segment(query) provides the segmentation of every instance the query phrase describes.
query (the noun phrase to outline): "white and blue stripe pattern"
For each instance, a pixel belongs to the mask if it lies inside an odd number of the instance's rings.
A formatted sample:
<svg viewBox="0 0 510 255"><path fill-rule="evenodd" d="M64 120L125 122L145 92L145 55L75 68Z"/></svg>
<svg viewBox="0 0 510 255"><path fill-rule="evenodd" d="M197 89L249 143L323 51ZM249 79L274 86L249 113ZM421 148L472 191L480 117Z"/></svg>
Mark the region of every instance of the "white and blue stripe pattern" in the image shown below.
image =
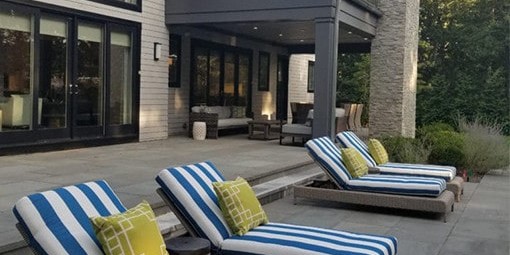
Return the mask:
<svg viewBox="0 0 510 255"><path fill-rule="evenodd" d="M15 215L29 237L29 244L41 254L70 254L74 255L97 254L103 254L100 244L96 237L89 218L96 216L107 216L127 210L105 181L95 181L38 193L24 197L17 201L13 209Z"/></svg>
<svg viewBox="0 0 510 255"><path fill-rule="evenodd" d="M219 206L218 199L213 188L212 183L225 181L224 177L220 174L214 165L210 162L203 162L201 163L162 170L155 179L163 190L175 204L179 210L192 226L199 236L208 239L215 247L219 247L222 241L232 235Z"/></svg>
<svg viewBox="0 0 510 255"><path fill-rule="evenodd" d="M367 163L368 166L377 168L381 174L404 175L442 178L449 182L454 179L456 175L456 168L452 166L445 166L425 164L396 163L392 162L388 162L384 164L377 165L375 161L370 154L367 145L351 131L345 131L337 134L336 137L337 141L344 147L349 148L353 148L360 152Z"/></svg>
<svg viewBox="0 0 510 255"><path fill-rule="evenodd" d="M368 167L376 167L377 165L375 159L371 156L369 152L368 147L354 132L350 131L345 131L337 134L336 137L337 142L339 142L342 147L347 148L353 148L357 150L362 156L367 163Z"/></svg>
<svg viewBox="0 0 510 255"><path fill-rule="evenodd" d="M446 188L446 184L445 180L438 178L431 178L411 176L393 175L380 175L368 174L358 178L350 178L347 170L341 158L340 151L327 136L310 140L305 145L310 154L327 172L339 186L347 190L363 191L394 194L424 196L438 197Z"/></svg>
<svg viewBox="0 0 510 255"><path fill-rule="evenodd" d="M224 179L212 163L206 162L197 164L162 170L155 179L200 236L210 240L218 254L229 255L247 255L262 254L266 255L297 254L359 254L388 255L396 254L397 241L394 237L358 234L339 231L285 224L271 223L256 228L242 236L232 235L222 215L211 182L224 181Z"/></svg>

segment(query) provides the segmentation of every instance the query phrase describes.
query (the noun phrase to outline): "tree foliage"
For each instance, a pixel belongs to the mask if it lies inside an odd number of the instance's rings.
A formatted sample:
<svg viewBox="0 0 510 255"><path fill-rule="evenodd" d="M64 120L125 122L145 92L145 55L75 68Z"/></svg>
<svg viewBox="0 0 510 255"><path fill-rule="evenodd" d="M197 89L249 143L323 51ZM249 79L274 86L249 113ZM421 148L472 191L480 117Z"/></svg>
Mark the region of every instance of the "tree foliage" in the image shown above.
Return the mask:
<svg viewBox="0 0 510 255"><path fill-rule="evenodd" d="M509 40L510 4L509 0L422 0L420 13L419 74L416 114L418 127L435 122L455 123L460 115L470 120L481 118L491 122L503 124L505 134L510 134L509 70L510 38Z"/></svg>

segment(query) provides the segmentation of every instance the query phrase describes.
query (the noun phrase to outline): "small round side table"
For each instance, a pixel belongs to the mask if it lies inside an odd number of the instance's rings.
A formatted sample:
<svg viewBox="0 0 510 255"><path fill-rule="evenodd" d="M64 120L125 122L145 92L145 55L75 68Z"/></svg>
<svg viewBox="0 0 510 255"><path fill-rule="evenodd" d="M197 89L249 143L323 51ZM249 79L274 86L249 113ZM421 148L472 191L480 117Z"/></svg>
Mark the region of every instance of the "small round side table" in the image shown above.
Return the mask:
<svg viewBox="0 0 510 255"><path fill-rule="evenodd" d="M173 238L165 241L167 251L172 255L206 255L210 254L210 242L206 239L195 237L179 237Z"/></svg>
<svg viewBox="0 0 510 255"><path fill-rule="evenodd" d="M205 140L206 136L207 129L206 128L206 122L194 122L193 125L193 138L196 140Z"/></svg>

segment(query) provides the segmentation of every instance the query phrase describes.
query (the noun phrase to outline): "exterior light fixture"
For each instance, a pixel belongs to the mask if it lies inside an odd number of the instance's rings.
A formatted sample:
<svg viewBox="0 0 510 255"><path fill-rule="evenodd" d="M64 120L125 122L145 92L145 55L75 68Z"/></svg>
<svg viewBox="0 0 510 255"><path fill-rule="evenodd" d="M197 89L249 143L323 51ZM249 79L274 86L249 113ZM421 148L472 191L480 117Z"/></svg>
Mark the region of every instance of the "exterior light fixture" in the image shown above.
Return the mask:
<svg viewBox="0 0 510 255"><path fill-rule="evenodd" d="M154 45L154 60L157 61L161 58L162 50L161 45L162 47L162 44L158 42L155 42Z"/></svg>
<svg viewBox="0 0 510 255"><path fill-rule="evenodd" d="M169 55L168 59L168 63L170 66L174 65L177 61L178 60L178 56L176 54L173 54Z"/></svg>
<svg viewBox="0 0 510 255"><path fill-rule="evenodd" d="M254 26L253 28L254 30L258 30L258 26Z"/></svg>
<svg viewBox="0 0 510 255"><path fill-rule="evenodd" d="M281 33L280 32L279 37L282 37L284 35Z"/></svg>

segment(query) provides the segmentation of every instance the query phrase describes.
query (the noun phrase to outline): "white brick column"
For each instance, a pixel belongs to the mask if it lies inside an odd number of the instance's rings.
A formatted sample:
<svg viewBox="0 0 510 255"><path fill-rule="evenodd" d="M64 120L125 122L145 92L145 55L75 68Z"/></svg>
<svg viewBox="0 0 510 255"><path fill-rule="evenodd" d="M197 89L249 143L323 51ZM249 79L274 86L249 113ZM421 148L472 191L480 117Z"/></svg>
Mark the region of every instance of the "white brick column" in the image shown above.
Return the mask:
<svg viewBox="0 0 510 255"><path fill-rule="evenodd" d="M372 42L371 57L370 117L369 122L371 135L401 135L405 137L415 137L415 119L418 43L419 11L419 0L379 0L379 9L383 12L383 16L379 19L376 37Z"/></svg>

